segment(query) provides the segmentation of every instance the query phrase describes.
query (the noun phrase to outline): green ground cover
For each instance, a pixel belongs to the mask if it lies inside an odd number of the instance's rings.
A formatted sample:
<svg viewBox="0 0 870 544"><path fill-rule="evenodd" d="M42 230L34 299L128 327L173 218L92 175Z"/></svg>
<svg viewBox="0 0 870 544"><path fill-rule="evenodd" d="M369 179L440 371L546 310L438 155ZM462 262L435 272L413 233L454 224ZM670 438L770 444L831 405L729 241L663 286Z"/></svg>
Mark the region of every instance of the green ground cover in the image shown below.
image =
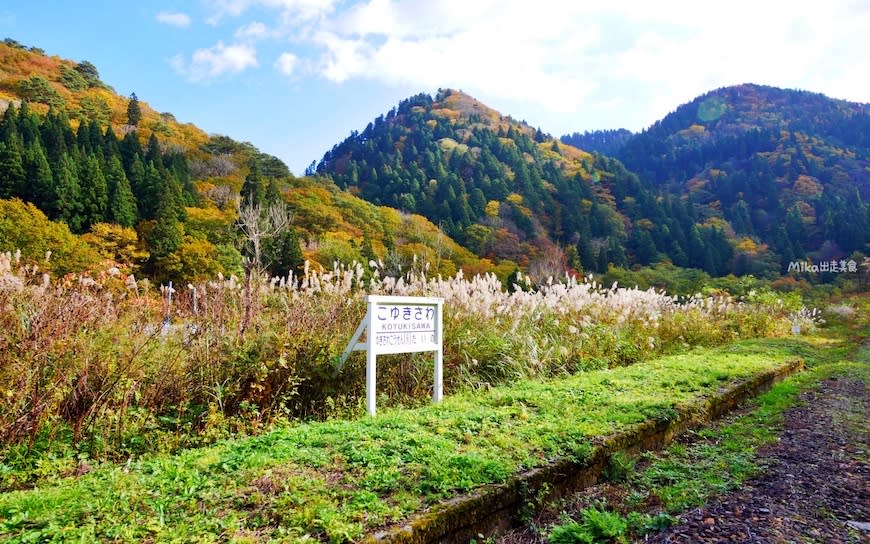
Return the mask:
<svg viewBox="0 0 870 544"><path fill-rule="evenodd" d="M749 411L724 423L693 431L688 442L676 442L662 451L642 454L643 468L636 468L635 459L617 458L605 472L623 491L610 491L608 496L625 498L612 504L598 499L588 500L580 494L562 504L551 504L545 508L551 512L562 512L562 521L551 527L532 524L531 529L553 543L623 542L663 528L673 521L669 514L675 515L704 505L710 498L737 488L746 480L760 473L765 467L764 460L756 455L758 449L776 441L780 435L785 412L797 403L802 392L816 388L823 381L835 376L847 376L870 383L870 346L866 342L870 335L870 299L854 299L856 311L845 317L829 313L827 326L816 335L791 342L791 350L804 360L806 370L778 384L751 402ZM851 414L837 424L857 431L866 423L866 415ZM658 504L659 513L651 512L647 505Z"/></svg>
<svg viewBox="0 0 870 544"><path fill-rule="evenodd" d="M256 437L224 442L174 455L151 456L123 465L103 465L79 477L47 479L34 489L0 494L0 538L15 541L177 541L182 542L295 540L318 539L341 541L357 538L369 529L401 518L441 499L504 480L514 474L562 456L586 457L591 451L591 440L645 420L674 417L674 405L694 401L727 385L764 372L807 351L806 344L796 339L749 340L713 349L702 349L627 366L541 382L532 381L450 396L441 405L410 409L385 409L375 419L335 420L291 426Z"/></svg>

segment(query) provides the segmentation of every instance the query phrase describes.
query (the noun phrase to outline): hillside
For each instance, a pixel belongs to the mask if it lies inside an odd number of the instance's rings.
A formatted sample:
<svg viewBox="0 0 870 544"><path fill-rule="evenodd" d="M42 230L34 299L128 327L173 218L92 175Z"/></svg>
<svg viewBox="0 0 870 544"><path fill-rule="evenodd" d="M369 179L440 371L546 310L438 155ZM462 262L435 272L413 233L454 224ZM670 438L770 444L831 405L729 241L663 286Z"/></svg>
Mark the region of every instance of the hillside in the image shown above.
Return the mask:
<svg viewBox="0 0 870 544"><path fill-rule="evenodd" d="M870 241L870 106L831 99L819 94L754 85L743 85L714 90L683 105L645 131L626 142L616 155L627 167L665 192L688 200L706 221L724 221L735 238L741 239L747 257L733 266L736 273L772 273L779 262L779 271L784 273L790 260L807 257L818 260L849 259L855 251L867 254Z"/></svg>
<svg viewBox="0 0 870 544"><path fill-rule="evenodd" d="M591 152L599 153L603 155L616 156L621 148L635 135L627 129L616 129L614 130L603 130L587 131L581 134L577 132L560 137L560 142Z"/></svg>
<svg viewBox="0 0 870 544"><path fill-rule="evenodd" d="M327 152L317 167L318 173L331 176L338 185L371 201L424 215L481 257L501 263L516 263L539 279L561 275L565 269L587 272L606 272L609 266L646 265L665 258L678 265L702 268L715 275L727 273L732 251L719 224L697 224L692 211L678 199L663 197L624 168L619 161L563 144L535 128L494 111L468 95L454 90L441 90L434 99L425 93L410 98Z"/></svg>
<svg viewBox="0 0 870 544"><path fill-rule="evenodd" d="M279 159L223 135L208 135L195 125L178 123L172 114L158 112L136 96L122 97L100 79L98 69L90 63L66 60L8 39L0 44L0 197L8 216L31 226L22 232L13 221L0 222L0 251L22 250L27 261L39 262L50 249L55 258L43 267L58 274L100 266L101 258L125 270L163 281L201 280L221 274L238 274L255 265L275 275L301 271L304 257L331 269L333 262L382 260L388 270L408 269L417 257L434 272L453 274L462 266L475 267L478 260L424 218L373 205L337 189L328 178L295 178ZM240 217L238 203L262 212ZM269 208L286 208L287 214L268 214Z"/></svg>
<svg viewBox="0 0 870 544"><path fill-rule="evenodd" d="M444 274L494 271L503 279L519 268L538 281L570 271L587 274L661 263L702 270L713 276L732 274L777 278L795 259L861 261L870 243L870 120L864 106L811 93L748 85L715 90L684 105L639 135L623 130L576 133L557 140L540 129L496 111L461 91L447 89L411 97L326 152L313 177L295 178L278 158L260 152L255 146L178 122L172 114L158 112L136 96L118 96L90 62L65 60L7 39L0 48L0 198L30 202L59 226L34 227L38 233L0 232L0 251L23 247L26 257L38 262L49 239L69 241L57 255L71 255L77 242L56 230L85 243L100 257L161 281L205 278L218 273L239 274L253 263L275 275L301 269L303 257L330 268L335 261L381 261L389 271L419 266ZM237 211L241 201L260 207L262 224L243 225ZM267 221L269 207L286 207L280 238ZM30 225L44 225L29 207L7 204ZM78 259L49 266L61 274L99 259ZM270 241L262 247L250 240L252 226Z"/></svg>

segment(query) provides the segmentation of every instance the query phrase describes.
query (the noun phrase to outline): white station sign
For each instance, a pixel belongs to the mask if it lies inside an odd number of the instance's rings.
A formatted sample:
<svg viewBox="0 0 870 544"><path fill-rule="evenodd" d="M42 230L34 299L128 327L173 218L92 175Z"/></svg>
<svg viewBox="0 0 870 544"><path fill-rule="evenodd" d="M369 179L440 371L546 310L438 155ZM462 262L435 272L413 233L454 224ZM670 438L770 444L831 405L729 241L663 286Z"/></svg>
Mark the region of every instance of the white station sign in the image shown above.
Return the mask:
<svg viewBox="0 0 870 544"><path fill-rule="evenodd" d="M344 351L337 369L338 372L353 350L365 350L367 354L366 365L366 380L367 408L370 415L375 415L376 355L424 352L435 352L435 361L433 395L433 402L438 403L442 399L443 387L442 363L443 355L442 343L443 333L443 299L430 297L407 297L370 295L366 297L367 311L365 316ZM359 341L364 331L367 337L365 342Z"/></svg>
<svg viewBox="0 0 870 544"><path fill-rule="evenodd" d="M438 304L415 303L409 301L396 304L391 302L378 302L375 306L374 314L371 319L372 332L374 343L373 347L378 354L404 353L436 351L440 348L436 333Z"/></svg>

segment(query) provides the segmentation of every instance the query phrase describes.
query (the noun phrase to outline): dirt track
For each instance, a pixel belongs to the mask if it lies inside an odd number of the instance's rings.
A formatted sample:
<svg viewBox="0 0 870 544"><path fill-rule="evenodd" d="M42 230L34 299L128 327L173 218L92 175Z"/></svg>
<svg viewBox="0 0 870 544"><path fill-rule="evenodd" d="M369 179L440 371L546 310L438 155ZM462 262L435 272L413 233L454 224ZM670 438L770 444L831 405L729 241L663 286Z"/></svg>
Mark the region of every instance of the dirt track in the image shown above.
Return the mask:
<svg viewBox="0 0 870 544"><path fill-rule="evenodd" d="M779 442L760 451L759 455L768 461L769 467L758 477L745 483L740 489L712 501L707 506L681 515L679 524L645 541L659 543L752 543L816 542L830 544L850 542L870 542L870 430L867 423L870 406L867 384L847 377L836 377L827 380L817 389L802 393L800 404L786 413L783 432ZM855 523L867 525L867 530L854 527Z"/></svg>

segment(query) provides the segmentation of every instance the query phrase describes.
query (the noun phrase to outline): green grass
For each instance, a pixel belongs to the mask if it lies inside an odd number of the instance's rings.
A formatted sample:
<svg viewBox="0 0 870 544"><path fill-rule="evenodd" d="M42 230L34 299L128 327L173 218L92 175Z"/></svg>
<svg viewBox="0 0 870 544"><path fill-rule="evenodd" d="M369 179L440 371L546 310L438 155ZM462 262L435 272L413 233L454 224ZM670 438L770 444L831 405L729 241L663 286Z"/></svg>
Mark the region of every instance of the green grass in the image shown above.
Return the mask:
<svg viewBox="0 0 870 544"><path fill-rule="evenodd" d="M372 527L400 519L436 501L490 483L502 482L512 475L565 455L582 459L591 453L591 440L648 419L669 418L675 414L674 407L711 394L730 383L754 376L786 361L805 348L798 340L747 341L716 349L704 349L616 369L596 371L545 382L526 381L509 386L448 396L442 404L409 410L386 409L373 419L324 421L283 428L258 437L227 442L170 456L152 456L121 466L102 466L79 478L47 480L35 489L0 494L0 539L19 541L163 541L196 542L318 538L339 542L356 538Z"/></svg>
<svg viewBox="0 0 870 544"><path fill-rule="evenodd" d="M661 522L668 519L667 513L677 514L704 504L712 497L735 488L764 469L764 461L755 455L758 448L775 442L779 436L785 412L796 404L801 392L817 387L821 382L833 376L847 376L870 383L870 346L859 346L859 340L870 337L869 313L863 312L852 323L834 319L818 336L772 340L745 341L719 350L737 353L752 353L774 346L799 355L805 362L807 370L782 382L752 401L750 411L724 424L708 427L695 432L692 440L676 442L661 452L643 453L646 469L629 473L623 486L627 493L625 504L596 505L579 511L580 523L563 514L564 520L550 529L550 541L564 540L565 535L579 535L573 542L602 542L610 540L595 540L588 528L587 512L605 506L611 517L627 520L627 529L618 536L625 538L663 529L667 524L631 522L642 518L657 519L648 514L650 504L659 504ZM861 432L866 424L866 414L840 413L838 424ZM870 300L858 301L861 307L870 307Z"/></svg>

